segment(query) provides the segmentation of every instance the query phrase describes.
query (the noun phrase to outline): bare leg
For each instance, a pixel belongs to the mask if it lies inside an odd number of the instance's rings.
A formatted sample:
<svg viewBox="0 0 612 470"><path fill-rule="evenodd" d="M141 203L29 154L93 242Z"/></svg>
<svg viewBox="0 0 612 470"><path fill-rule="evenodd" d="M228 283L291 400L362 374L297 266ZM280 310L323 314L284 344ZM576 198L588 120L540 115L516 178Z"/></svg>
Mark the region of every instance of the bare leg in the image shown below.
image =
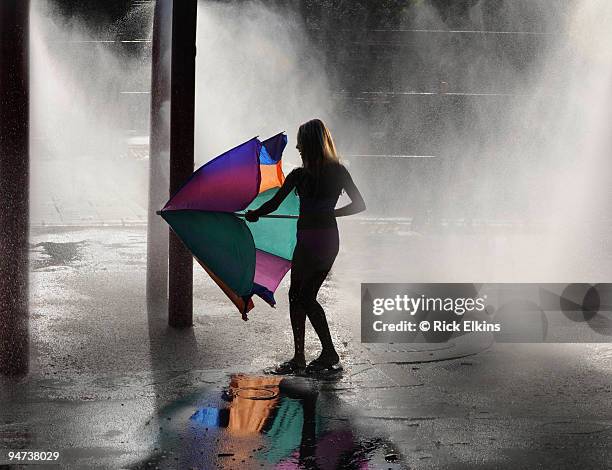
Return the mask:
<svg viewBox="0 0 612 470"><path fill-rule="evenodd" d="M307 278L302 284L302 288L300 292L300 301L305 307L306 314L319 338L322 346L322 351L319 359L332 363L336 363L339 359L334 347L326 317L325 311L316 299L319 290L329 271L325 270L316 272Z"/></svg>
<svg viewBox="0 0 612 470"><path fill-rule="evenodd" d="M339 358L333 344L325 313L321 305L315 300L311 305L311 307L308 311L307 315L320 340L322 347L321 358L336 359L332 362L337 362Z"/></svg>
<svg viewBox="0 0 612 470"><path fill-rule="evenodd" d="M290 317L294 342L294 354L293 358L280 364L274 368L269 370L269 373L280 375L299 373L303 372L306 365L304 350L306 312L301 303L299 302L302 285L301 281L292 272L291 279L291 284L289 292L290 312Z"/></svg>
<svg viewBox="0 0 612 470"><path fill-rule="evenodd" d="M300 302L300 294L302 286L302 283L292 275L291 286L289 291L290 311L290 316L294 342L294 356L293 361L298 365L304 367L305 363L304 343L305 341L305 328L306 312L303 305Z"/></svg>

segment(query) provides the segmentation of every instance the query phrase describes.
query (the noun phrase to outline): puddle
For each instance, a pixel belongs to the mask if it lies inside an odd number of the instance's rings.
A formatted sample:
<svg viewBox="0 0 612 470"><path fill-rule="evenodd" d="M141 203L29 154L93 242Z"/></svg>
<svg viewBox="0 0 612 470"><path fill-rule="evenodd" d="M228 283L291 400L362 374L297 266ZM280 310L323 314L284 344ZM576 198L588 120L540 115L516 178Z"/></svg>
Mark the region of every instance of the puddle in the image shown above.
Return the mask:
<svg viewBox="0 0 612 470"><path fill-rule="evenodd" d="M96 270L142 271L146 266L146 232L133 229L118 230L108 229L82 229L78 230L67 230L63 232L56 232L33 234L30 249L32 270L42 272L56 272L77 270L81 272Z"/></svg>
<svg viewBox="0 0 612 470"><path fill-rule="evenodd" d="M65 242L61 243L48 241L42 242L32 245L31 250L34 254L32 261L32 269L37 270L61 267L68 267L76 265L81 261L82 249L86 246L86 241L70 242Z"/></svg>
<svg viewBox="0 0 612 470"><path fill-rule="evenodd" d="M347 418L337 419L336 413L342 408L334 394L320 391L317 383L294 378L282 381L280 377L236 375L231 376L227 387L221 390L198 393L180 399L160 410L158 418L159 436L154 452L147 458L128 467L132 469L151 468L217 468L221 469L250 468L291 469L346 469L405 468L400 454L391 443L376 435L370 435Z"/></svg>

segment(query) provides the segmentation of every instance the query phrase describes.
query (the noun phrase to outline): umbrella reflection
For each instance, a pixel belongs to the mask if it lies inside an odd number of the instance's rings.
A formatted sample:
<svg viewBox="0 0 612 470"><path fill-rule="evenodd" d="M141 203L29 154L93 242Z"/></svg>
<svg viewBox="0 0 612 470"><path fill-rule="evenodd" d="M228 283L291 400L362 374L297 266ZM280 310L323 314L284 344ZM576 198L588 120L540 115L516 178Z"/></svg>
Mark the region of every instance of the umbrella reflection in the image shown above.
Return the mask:
<svg viewBox="0 0 612 470"><path fill-rule="evenodd" d="M261 468L318 470L379 468L382 464L387 468L397 466L384 458L389 451L395 452L391 443L379 438L365 438L365 430L354 426L348 417L336 418L347 410L334 393L319 393L318 382L296 377L282 379L278 377L235 374L230 376L229 386L221 393L213 391L204 395L200 393L173 402L160 413L165 419L158 453L131 468L145 468L153 464L164 466L163 449L176 456L180 468Z"/></svg>
<svg viewBox="0 0 612 470"><path fill-rule="evenodd" d="M276 377L256 377L241 375L233 375L230 382L230 390L231 404L229 410L229 420L227 431L236 436L262 432L266 424L271 418L271 414L278 404L279 386L280 379Z"/></svg>

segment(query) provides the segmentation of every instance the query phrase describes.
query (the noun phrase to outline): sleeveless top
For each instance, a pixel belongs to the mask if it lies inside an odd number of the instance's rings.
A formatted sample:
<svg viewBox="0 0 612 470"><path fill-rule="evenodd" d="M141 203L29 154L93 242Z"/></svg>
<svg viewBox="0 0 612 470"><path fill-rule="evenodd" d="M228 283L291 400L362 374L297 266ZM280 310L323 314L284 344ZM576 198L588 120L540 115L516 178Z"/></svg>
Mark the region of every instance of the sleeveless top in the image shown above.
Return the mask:
<svg viewBox="0 0 612 470"><path fill-rule="evenodd" d="M297 225L298 229L336 228L337 226L334 210L340 195L347 181L348 172L344 166L338 163L324 164L320 169L318 177L313 174L310 170L302 167L294 169L287 177L294 186L299 197L300 209Z"/></svg>

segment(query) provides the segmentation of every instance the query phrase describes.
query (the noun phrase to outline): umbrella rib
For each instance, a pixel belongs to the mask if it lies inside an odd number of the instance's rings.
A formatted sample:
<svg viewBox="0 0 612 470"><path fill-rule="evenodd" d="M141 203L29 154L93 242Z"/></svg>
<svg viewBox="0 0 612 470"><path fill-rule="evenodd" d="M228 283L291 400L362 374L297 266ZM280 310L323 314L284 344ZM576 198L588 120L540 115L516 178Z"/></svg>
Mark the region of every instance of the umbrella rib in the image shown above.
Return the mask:
<svg viewBox="0 0 612 470"><path fill-rule="evenodd" d="M277 218L292 219L296 219L300 216L294 215L277 215L272 214L268 215L263 215L258 217L261 218ZM245 217L245 213L233 213L233 215L240 217Z"/></svg>
<svg viewBox="0 0 612 470"><path fill-rule="evenodd" d="M300 216L294 215L263 215L258 217L263 218L279 218L292 219L296 219ZM238 213L234 212L233 215L240 217L245 217L245 213ZM156 211L157 216L158 215L162 215L162 211Z"/></svg>

